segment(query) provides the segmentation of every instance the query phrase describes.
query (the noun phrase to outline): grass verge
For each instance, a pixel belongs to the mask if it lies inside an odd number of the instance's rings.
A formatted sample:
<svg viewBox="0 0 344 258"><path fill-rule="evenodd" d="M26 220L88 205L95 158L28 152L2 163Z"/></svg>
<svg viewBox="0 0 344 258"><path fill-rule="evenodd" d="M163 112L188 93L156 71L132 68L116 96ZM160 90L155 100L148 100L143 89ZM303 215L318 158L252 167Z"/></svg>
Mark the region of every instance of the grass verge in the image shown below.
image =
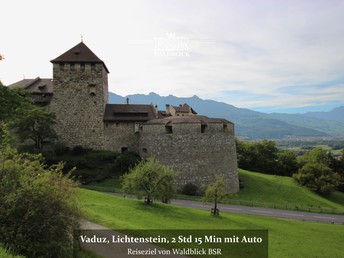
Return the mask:
<svg viewBox="0 0 344 258"><path fill-rule="evenodd" d="M277 257L282 258L295 257L330 258L341 257L344 252L344 247L342 243L344 236L343 226L337 225L304 222L266 217L247 215L242 215L226 213L222 213L220 217L213 217L206 211L198 210L170 205L156 203L151 207L144 205L141 201L117 197L89 190L81 189L78 194L80 203L85 212L86 219L105 226L112 229L221 229L269 229L269 257Z"/></svg>

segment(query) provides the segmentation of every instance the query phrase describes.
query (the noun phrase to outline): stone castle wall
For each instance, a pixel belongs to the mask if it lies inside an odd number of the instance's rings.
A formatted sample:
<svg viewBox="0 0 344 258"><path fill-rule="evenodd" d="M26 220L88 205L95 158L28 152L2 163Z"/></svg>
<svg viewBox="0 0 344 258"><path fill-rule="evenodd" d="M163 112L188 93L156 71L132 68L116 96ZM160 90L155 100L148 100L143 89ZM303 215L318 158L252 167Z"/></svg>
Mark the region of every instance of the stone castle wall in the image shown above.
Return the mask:
<svg viewBox="0 0 344 258"><path fill-rule="evenodd" d="M73 65L66 63L62 69L58 62L53 65L53 73L54 93L49 109L56 113L56 130L59 136L59 141L70 147L81 145L87 148L100 149L104 149L104 128L103 117L105 105L107 101L108 93L107 74L102 64L85 64L84 70L78 63Z"/></svg>
<svg viewBox="0 0 344 258"><path fill-rule="evenodd" d="M104 134L105 144L105 149L120 153L122 150L122 148L128 148L129 151L139 152L139 132L134 133L138 128L138 123L132 122L105 122Z"/></svg>
<svg viewBox="0 0 344 258"><path fill-rule="evenodd" d="M236 150L234 136L234 125L229 123L225 126L221 123L210 123L202 130L200 124L172 124L172 133L166 129L164 125L158 124L144 125L141 131L139 142L140 146L140 155L143 157L155 156L161 163L170 167L179 172L176 182L179 188L190 182L200 187L205 186L215 181L215 174L221 174L225 177L228 192L235 193L239 191L239 183L237 169Z"/></svg>

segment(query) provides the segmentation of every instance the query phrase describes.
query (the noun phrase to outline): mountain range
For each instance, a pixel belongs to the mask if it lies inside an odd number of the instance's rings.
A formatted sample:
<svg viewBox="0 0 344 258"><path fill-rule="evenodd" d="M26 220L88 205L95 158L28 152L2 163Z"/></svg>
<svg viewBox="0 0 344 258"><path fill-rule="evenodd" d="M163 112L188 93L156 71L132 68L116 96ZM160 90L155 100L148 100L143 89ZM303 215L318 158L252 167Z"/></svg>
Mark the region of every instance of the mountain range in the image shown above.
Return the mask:
<svg viewBox="0 0 344 258"><path fill-rule="evenodd" d="M201 99L195 95L188 98L180 98L172 95L166 96L161 96L155 93L149 93L148 95L140 94L136 94L123 97L110 92L109 95L109 103L114 104L125 104L128 97L130 104L152 104L157 106L159 110L165 110L165 105L168 104L176 106L180 104L186 103L192 107L200 115L204 115L210 117L224 118L234 123L235 125L236 134L239 138L251 140L256 139L281 139L287 137L305 137L328 136L344 136L344 106L339 107L327 112L311 112L303 114L288 114L276 113L268 114L243 108L239 108L225 103L212 100L205 100Z"/></svg>

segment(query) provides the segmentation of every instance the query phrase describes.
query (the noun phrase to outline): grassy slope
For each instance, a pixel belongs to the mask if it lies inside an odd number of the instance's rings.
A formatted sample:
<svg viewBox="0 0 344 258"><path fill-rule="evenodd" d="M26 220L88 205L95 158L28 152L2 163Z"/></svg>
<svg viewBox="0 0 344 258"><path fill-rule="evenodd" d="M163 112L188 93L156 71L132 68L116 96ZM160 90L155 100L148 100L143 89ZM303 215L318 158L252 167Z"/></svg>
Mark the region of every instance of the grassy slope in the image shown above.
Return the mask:
<svg viewBox="0 0 344 258"><path fill-rule="evenodd" d="M273 207L273 205L264 205L267 204L276 204L276 208L288 209L292 209L304 207L308 211L308 207L312 207L310 211L320 212L320 210L331 213L333 208L334 210L344 213L344 193L339 192L335 192L326 199L308 190L307 188L299 186L292 178L288 177L276 176L247 171L239 169L239 174L244 183L244 188L237 194L231 197L230 199L233 204L251 205L252 201L254 206L262 206ZM121 185L119 179L108 179L99 183L93 182L89 184L89 186L100 187L107 187L103 190L110 191L116 189L120 189Z"/></svg>
<svg viewBox="0 0 344 258"><path fill-rule="evenodd" d="M327 199L315 194L304 187L299 186L292 178L288 177L276 176L246 171L239 168L239 174L241 179L244 183L244 187L237 195L232 197L233 200L240 200L264 203L275 203L281 205L282 209L284 204L311 207L318 207L328 209L335 209L344 212L344 193L336 192Z"/></svg>
<svg viewBox="0 0 344 258"><path fill-rule="evenodd" d="M170 205L166 205L157 203L152 207L147 207L140 201L130 199L126 199L88 190L80 189L79 196L80 203L85 211L86 218L92 221L103 225L113 229L269 229L269 257L277 257L281 258L294 257L310 257L314 258L319 257L341 257L344 252L344 247L342 243L344 236L343 226L326 224L313 223L246 215L228 214L222 213L220 218L211 216L208 211L197 210Z"/></svg>

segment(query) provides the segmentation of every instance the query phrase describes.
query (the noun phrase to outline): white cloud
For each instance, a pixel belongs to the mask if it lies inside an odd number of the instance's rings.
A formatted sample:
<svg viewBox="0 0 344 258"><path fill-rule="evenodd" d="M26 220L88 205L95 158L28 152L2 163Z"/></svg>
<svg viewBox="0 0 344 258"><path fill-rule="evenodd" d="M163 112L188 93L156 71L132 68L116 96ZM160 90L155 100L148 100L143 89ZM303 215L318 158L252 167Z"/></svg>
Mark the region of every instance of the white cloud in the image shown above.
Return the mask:
<svg viewBox="0 0 344 258"><path fill-rule="evenodd" d="M0 43L0 52L5 55L7 60L0 62L0 77L6 85L20 80L24 74L26 78L39 76L44 77L51 77L52 70L49 61L78 43L83 33L85 42L99 57L105 61L111 73L109 79L111 90L118 94L148 93L153 91L163 95L191 96L196 94L204 98L212 98L242 107L283 106L327 105L331 103L344 103L343 83L344 47L344 6L344 1L260 1L153 1L112 1L100 0L96 3L89 1L63 1L48 3L42 0L30 1L13 0L7 3L0 20L1 24L6 24L1 33L3 39ZM174 32L189 39L189 57L164 58L154 55L155 39ZM321 84L328 85L323 90L312 86ZM234 99L230 92L237 92ZM296 96L295 87L299 88Z"/></svg>

